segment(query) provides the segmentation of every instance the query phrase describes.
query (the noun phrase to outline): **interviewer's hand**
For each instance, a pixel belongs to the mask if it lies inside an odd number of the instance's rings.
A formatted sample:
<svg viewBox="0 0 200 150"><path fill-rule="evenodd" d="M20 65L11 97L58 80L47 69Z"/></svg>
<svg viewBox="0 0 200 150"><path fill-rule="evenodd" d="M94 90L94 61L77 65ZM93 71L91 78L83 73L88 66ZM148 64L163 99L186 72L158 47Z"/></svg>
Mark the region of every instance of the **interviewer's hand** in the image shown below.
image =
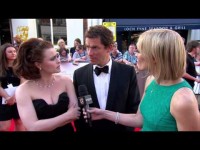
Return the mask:
<svg viewBox="0 0 200 150"><path fill-rule="evenodd" d="M98 120L103 119L104 110L97 108L93 107L89 107L91 108L87 110L87 112L86 112L84 108L83 109L83 114L85 119L87 120L87 114L88 113L92 114L91 115L92 120Z"/></svg>

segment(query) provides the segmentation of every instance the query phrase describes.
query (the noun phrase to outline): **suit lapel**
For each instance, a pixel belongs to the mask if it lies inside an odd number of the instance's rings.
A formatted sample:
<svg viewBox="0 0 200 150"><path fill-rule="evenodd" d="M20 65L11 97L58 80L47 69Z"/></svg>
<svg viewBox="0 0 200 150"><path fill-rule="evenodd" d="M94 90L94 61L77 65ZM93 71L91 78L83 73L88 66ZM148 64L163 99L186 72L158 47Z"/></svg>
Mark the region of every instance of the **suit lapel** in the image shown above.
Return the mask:
<svg viewBox="0 0 200 150"><path fill-rule="evenodd" d="M88 75L87 73L88 77L87 75L88 81L87 79L88 83L88 90L89 94L93 95L95 97L91 97L93 98L92 101L93 99L93 104L90 105L93 106L100 108L99 103L98 101L96 92L94 83L93 70L93 66L91 63L88 68Z"/></svg>
<svg viewBox="0 0 200 150"><path fill-rule="evenodd" d="M117 74L116 76L117 72L117 63L113 61L112 60L112 65L111 72L110 81L108 93L107 100L106 109L108 110L112 110L112 108L115 98L113 97L115 94L117 86L116 84L117 78Z"/></svg>

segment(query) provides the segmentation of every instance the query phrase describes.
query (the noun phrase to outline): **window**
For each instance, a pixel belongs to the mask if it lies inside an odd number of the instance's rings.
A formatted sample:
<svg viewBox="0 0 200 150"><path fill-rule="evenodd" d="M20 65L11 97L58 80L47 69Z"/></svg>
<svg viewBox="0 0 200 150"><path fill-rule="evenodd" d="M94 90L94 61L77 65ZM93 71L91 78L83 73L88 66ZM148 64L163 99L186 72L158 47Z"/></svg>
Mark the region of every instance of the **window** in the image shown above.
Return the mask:
<svg viewBox="0 0 200 150"><path fill-rule="evenodd" d="M62 38L65 42L67 46L67 36L66 23L66 19L52 19L53 23L53 38L54 38L53 42L55 42L52 44L57 45L57 41Z"/></svg>
<svg viewBox="0 0 200 150"><path fill-rule="evenodd" d="M57 45L57 42L61 37L66 43L67 46L67 36L66 23L66 19L52 19L52 24L50 19L38 19L36 20L37 26L37 31L38 37L40 37L44 39L45 40L50 41L55 45ZM53 36L53 40L52 38Z"/></svg>
<svg viewBox="0 0 200 150"><path fill-rule="evenodd" d="M50 23L50 19L36 19L37 29L37 33L38 37L39 37L45 40L50 41L51 41L51 30Z"/></svg>

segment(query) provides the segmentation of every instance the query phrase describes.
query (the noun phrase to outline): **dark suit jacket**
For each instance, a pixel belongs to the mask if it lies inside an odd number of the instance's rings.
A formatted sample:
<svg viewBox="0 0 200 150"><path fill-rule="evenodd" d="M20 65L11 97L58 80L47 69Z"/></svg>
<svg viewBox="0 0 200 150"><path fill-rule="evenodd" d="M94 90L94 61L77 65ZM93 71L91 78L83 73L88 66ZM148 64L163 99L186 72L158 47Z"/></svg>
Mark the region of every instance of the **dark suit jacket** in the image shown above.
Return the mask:
<svg viewBox="0 0 200 150"><path fill-rule="evenodd" d="M112 64L109 89L106 107L106 110L109 110L117 112L126 113L136 113L137 111L140 100L139 88L138 87L136 75L134 68L130 66L113 61ZM84 85L87 87L88 91L92 98L93 102L90 106L91 107L95 107L100 108L98 101L97 96L95 89L93 74L93 67L92 63L82 67L76 70L75 70L73 78L74 85L78 97L78 89L79 85ZM78 132L79 131L88 131L86 130L93 131L126 131L127 127L117 124L117 125L113 122L106 120L102 120L92 121L92 127L89 127L87 123L86 124L82 115L79 120L75 122L76 127Z"/></svg>

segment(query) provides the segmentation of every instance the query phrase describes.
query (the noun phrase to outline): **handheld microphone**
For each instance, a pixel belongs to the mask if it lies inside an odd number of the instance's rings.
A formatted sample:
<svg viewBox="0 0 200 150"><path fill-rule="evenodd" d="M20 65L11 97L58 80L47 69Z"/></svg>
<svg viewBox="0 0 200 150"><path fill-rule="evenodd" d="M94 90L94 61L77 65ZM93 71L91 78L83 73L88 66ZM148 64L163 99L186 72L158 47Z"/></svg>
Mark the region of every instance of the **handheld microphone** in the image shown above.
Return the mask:
<svg viewBox="0 0 200 150"><path fill-rule="evenodd" d="M89 104L93 103L92 100L91 95L88 94L88 91L86 86L84 85L79 85L78 90L79 96L81 97L78 97L79 106L82 107L84 107L87 114L87 123L88 121L90 128L92 125L91 114L86 111L89 109Z"/></svg>

